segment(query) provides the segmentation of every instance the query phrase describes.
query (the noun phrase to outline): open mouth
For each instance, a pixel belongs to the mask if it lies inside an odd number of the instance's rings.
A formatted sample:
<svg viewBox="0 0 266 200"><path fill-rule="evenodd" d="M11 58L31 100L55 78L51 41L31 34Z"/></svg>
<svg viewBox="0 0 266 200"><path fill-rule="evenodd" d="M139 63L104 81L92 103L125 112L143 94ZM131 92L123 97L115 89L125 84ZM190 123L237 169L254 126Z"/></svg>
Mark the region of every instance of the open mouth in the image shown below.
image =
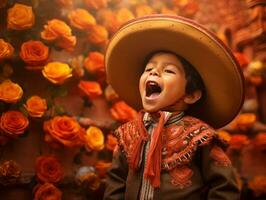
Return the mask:
<svg viewBox="0 0 266 200"><path fill-rule="evenodd" d="M148 81L146 84L146 97L154 97L158 96L161 92L162 90L158 83L154 81Z"/></svg>

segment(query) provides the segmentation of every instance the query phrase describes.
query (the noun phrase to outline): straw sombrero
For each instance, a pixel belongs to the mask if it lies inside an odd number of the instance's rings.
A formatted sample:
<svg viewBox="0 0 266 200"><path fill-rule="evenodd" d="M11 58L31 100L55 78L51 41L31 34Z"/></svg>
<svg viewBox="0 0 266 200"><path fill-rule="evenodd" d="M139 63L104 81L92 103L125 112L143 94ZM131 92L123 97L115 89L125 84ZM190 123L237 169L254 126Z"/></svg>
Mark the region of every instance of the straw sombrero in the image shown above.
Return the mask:
<svg viewBox="0 0 266 200"><path fill-rule="evenodd" d="M137 110L143 107L141 101L138 87L139 77L143 71L145 58L153 52L160 50L164 50L174 52L189 61L197 70L200 74L204 82L206 89L206 95L199 109L190 108L190 114L199 118L216 128L220 128L230 122L238 113L243 103L244 95L244 90L243 77L240 69L234 57L228 48L213 34L198 24L191 20L179 16L163 15L151 15L132 20L120 28L111 39L106 51L105 60L107 79L119 96Z"/></svg>

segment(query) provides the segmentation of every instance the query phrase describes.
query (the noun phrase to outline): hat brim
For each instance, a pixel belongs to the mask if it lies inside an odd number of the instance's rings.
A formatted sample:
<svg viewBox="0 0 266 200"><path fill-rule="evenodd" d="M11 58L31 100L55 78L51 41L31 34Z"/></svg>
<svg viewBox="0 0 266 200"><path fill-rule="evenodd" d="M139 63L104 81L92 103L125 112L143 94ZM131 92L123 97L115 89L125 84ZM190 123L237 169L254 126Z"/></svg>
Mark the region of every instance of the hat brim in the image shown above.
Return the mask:
<svg viewBox="0 0 266 200"><path fill-rule="evenodd" d="M144 69L144 62L150 53L161 50L174 52L187 60L194 66L201 76L206 88L206 95L199 109L190 110L191 114L203 120L211 125L215 128L219 128L225 125L233 119L239 111L243 103L244 95L244 85L243 76L236 60L228 48L213 34L193 21L182 17L165 15L151 15L133 20L128 23L118 30L111 40L106 51L105 59L107 79L119 96L127 102L131 106L138 110L142 108L141 100L138 87L139 83L139 79Z"/></svg>

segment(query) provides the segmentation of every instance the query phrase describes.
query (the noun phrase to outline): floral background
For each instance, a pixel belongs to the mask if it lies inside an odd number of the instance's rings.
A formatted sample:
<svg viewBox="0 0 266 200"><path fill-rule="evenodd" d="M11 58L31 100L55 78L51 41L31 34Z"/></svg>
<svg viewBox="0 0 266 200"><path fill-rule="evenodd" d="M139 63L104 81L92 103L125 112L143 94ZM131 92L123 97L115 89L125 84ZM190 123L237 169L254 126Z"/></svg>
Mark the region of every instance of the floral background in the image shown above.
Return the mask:
<svg viewBox="0 0 266 200"><path fill-rule="evenodd" d="M134 118L137 112L122 101L106 81L104 63L104 52L109 40L120 26L133 18L149 14L162 13L185 16L196 20L217 34L233 51L243 70L246 81L246 99L241 113L227 126L217 131L229 144L227 152L231 159L238 174L239 187L242 191L242 199L264 199L266 192L266 165L263 161L266 157L266 117L265 56L261 53L265 48L265 39L260 39L265 33L265 2L253 0L223 0L211 3L207 0L48 0L0 0L0 170L0 196L6 199L45 199L102 199L104 188L106 170L110 167L113 151L117 142L112 132L117 126ZM256 35L250 33L256 29Z"/></svg>

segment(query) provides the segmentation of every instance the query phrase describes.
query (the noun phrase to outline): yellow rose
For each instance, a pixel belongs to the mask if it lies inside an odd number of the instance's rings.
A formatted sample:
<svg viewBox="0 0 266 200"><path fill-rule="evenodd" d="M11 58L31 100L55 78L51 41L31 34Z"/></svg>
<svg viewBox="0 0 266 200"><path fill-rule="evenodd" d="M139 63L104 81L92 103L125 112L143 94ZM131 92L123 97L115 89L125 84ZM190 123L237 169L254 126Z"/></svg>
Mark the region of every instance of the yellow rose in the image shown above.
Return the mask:
<svg viewBox="0 0 266 200"><path fill-rule="evenodd" d="M14 103L18 102L21 98L23 94L23 90L22 89L18 84L14 83L10 80L6 80L0 84L0 100L1 100L7 103Z"/></svg>
<svg viewBox="0 0 266 200"><path fill-rule="evenodd" d="M55 84L62 84L64 81L72 76L72 70L69 66L69 65L64 63L58 62L51 62L47 64L42 71L43 76L49 80L51 82Z"/></svg>
<svg viewBox="0 0 266 200"><path fill-rule="evenodd" d="M4 41L3 39L0 39L0 61L6 58L10 58L13 54L14 50L13 46L9 43Z"/></svg>
<svg viewBox="0 0 266 200"><path fill-rule="evenodd" d="M42 117L45 112L47 108L47 104L45 99L43 99L38 96L33 96L29 98L24 106L28 112L31 117Z"/></svg>
<svg viewBox="0 0 266 200"><path fill-rule="evenodd" d="M86 147L91 150L99 151L103 149L104 147L104 137L103 133L99 128L92 126L88 128L86 132L85 139Z"/></svg>
<svg viewBox="0 0 266 200"><path fill-rule="evenodd" d="M7 25L8 29L19 30L23 30L31 28L34 25L35 21L35 16L32 10L32 8L31 6L27 6L22 4L16 3L13 7L8 10L7 17Z"/></svg>
<svg viewBox="0 0 266 200"><path fill-rule="evenodd" d="M96 21L93 15L90 14L87 10L83 9L75 9L77 10L73 10L68 16L68 17L70 20L70 24L76 28L81 30L85 30L91 28L93 24L94 26L96 23Z"/></svg>

